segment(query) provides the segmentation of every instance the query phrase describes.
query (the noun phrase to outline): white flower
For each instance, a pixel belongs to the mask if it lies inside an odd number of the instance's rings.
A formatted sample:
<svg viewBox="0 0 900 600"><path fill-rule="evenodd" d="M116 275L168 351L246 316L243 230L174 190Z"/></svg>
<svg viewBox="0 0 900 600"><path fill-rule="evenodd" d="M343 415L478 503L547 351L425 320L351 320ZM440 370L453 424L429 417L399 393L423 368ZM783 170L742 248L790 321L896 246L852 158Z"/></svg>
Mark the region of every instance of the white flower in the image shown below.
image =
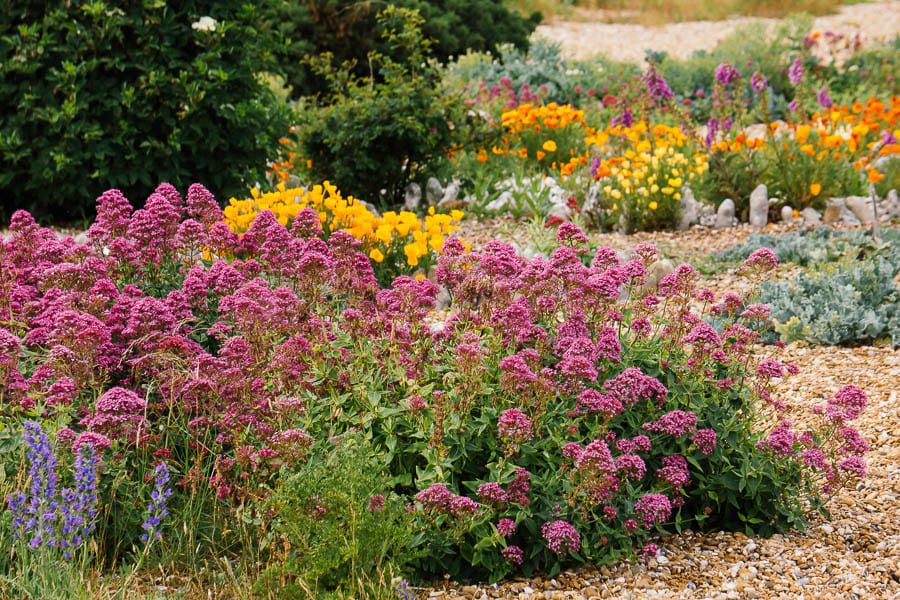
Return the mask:
<svg viewBox="0 0 900 600"><path fill-rule="evenodd" d="M215 31L217 26L216 20L211 17L207 16L203 16L197 21L191 24L193 29L199 31L208 32Z"/></svg>

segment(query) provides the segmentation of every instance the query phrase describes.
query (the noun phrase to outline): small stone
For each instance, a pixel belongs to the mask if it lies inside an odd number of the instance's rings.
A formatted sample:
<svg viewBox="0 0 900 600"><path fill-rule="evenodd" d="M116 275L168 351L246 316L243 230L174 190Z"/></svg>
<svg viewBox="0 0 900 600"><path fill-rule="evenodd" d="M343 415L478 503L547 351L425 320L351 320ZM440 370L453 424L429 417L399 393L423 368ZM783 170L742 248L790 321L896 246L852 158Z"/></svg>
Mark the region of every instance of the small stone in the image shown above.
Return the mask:
<svg viewBox="0 0 900 600"><path fill-rule="evenodd" d="M453 181L446 187L440 200L437 204L437 208L447 208L457 203L460 189L460 185L457 181Z"/></svg>
<svg viewBox="0 0 900 600"><path fill-rule="evenodd" d="M547 218L557 218L566 221L570 220L570 210L567 206L563 205L556 204L551 207L547 214Z"/></svg>
<svg viewBox="0 0 900 600"><path fill-rule="evenodd" d="M421 187L418 183L412 182L407 185L405 192L404 207L407 211L416 212L421 204L422 196L422 191Z"/></svg>
<svg viewBox="0 0 900 600"><path fill-rule="evenodd" d="M793 210L790 206L783 206L781 210L781 218L783 222L790 223L794 220Z"/></svg>
<svg viewBox="0 0 900 600"><path fill-rule="evenodd" d="M768 221L769 199L768 198L767 188L765 184L759 184L753 191L750 196L750 208L749 221L752 226L758 228L766 227Z"/></svg>
<svg viewBox="0 0 900 600"><path fill-rule="evenodd" d="M441 200L444 194L443 188L438 180L431 176L427 181L426 186L426 200L429 205L435 204Z"/></svg>
<svg viewBox="0 0 900 600"><path fill-rule="evenodd" d="M846 210L846 206L842 198L833 198L827 201L823 220L826 225L834 224L840 221L842 210Z"/></svg>
<svg viewBox="0 0 900 600"><path fill-rule="evenodd" d="M698 222L700 218L701 205L696 199L690 187L685 186L682 191L682 211L680 220L678 226L678 230L687 230L692 225Z"/></svg>
<svg viewBox="0 0 900 600"><path fill-rule="evenodd" d="M724 200L720 205L717 211L715 224L715 228L720 229L734 226L735 222L735 206L734 201L729 198Z"/></svg>
<svg viewBox="0 0 900 600"><path fill-rule="evenodd" d="M499 212L503 210L508 206L514 203L514 197L510 191L505 191L485 206L485 210L491 212Z"/></svg>
<svg viewBox="0 0 900 600"><path fill-rule="evenodd" d="M870 224L874 222L874 211L871 198L860 196L850 196L845 199L845 203L847 207L862 224Z"/></svg>
<svg viewBox="0 0 900 600"><path fill-rule="evenodd" d="M800 213L803 220L804 225L811 226L819 226L822 222L822 216L820 212L815 209L811 207L808 207L803 209Z"/></svg>

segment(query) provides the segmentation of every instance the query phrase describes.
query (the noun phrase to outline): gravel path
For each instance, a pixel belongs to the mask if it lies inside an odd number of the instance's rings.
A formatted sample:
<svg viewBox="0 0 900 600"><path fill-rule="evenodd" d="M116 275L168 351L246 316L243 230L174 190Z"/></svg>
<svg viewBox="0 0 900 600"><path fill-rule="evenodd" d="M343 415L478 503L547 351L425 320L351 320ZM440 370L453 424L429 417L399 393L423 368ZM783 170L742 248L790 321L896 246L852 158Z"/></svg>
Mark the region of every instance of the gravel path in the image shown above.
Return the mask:
<svg viewBox="0 0 900 600"><path fill-rule="evenodd" d="M796 362L802 371L782 384L783 397L803 409L819 404L844 385L852 383L868 391L870 406L855 423L874 449L868 454L869 477L854 490L843 490L830 502L831 520L816 519L805 532L792 532L767 539L751 538L739 533L681 534L660 540L660 558L649 564L625 562L605 567L567 571L552 579L539 578L508 581L499 586L450 584L442 588L423 591L422 597L453 599L503 598L591 599L605 598L900 598L900 401L898 395L900 376L900 353L889 348L862 347L856 348L813 347L791 344L784 359ZM753 231L747 226L724 231L697 230L686 232L643 234L627 237L614 234L593 235L598 242L623 249L641 241L654 241L672 257L687 260L730 245ZM509 221L465 222L462 235L477 244L491 235L505 239L521 238L514 223ZM724 289L736 281L732 272L707 277L710 287Z"/></svg>
<svg viewBox="0 0 900 600"><path fill-rule="evenodd" d="M646 49L666 52L677 58L687 58L693 51L713 48L717 43L740 27L753 23L764 23L771 27L777 20L760 18L740 17L717 22L703 21L673 23L658 27L591 21L558 21L537 27L537 34L560 43L566 56L579 59L602 55L618 60L636 62L643 61ZM891 39L900 33L900 0L885 2L875 2L843 6L838 14L823 16L815 19L813 31L829 31L851 35L859 33L863 41Z"/></svg>

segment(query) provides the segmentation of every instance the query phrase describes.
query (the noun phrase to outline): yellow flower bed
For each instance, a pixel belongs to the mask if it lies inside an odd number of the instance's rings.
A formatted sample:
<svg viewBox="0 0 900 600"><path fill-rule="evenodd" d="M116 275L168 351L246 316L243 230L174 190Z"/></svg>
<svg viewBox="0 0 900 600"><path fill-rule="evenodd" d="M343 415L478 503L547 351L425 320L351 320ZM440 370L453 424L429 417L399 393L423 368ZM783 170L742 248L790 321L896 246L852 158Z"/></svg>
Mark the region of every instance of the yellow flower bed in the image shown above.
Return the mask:
<svg viewBox="0 0 900 600"><path fill-rule="evenodd" d="M311 188L287 188L280 183L273 192L262 193L256 188L250 190L251 198L241 200L232 198L224 209L226 222L233 231L239 234L246 232L258 213L265 210L271 211L282 225L289 226L300 211L308 207L317 211L323 230L328 234L342 229L363 242L363 250L377 263L401 261L409 267L428 267L441 252L446 237L459 229L458 224L464 216L462 211L455 210L447 214L437 214L432 207L423 220L414 213L389 211L379 217L353 196L343 196L337 188L327 181Z"/></svg>

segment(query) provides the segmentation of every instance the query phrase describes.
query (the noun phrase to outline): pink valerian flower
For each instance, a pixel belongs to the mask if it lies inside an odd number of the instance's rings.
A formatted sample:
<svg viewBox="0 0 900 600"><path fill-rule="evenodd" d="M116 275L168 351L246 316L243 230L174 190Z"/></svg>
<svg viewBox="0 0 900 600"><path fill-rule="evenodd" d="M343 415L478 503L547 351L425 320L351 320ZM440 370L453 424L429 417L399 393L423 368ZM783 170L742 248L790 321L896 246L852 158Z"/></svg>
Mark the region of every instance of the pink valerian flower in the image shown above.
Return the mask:
<svg viewBox="0 0 900 600"><path fill-rule="evenodd" d="M639 527L638 523L633 519L627 519L623 524L623 528L626 533L630 535L636 531Z"/></svg>
<svg viewBox="0 0 900 600"><path fill-rule="evenodd" d="M646 452L650 450L651 446L651 441L647 436L643 435L638 435L631 438L631 443L635 451Z"/></svg>
<svg viewBox="0 0 900 600"><path fill-rule="evenodd" d="M450 509L450 504L455 495L442 483L435 483L415 495L415 500L423 505L429 512L446 512Z"/></svg>
<svg viewBox="0 0 900 600"><path fill-rule="evenodd" d="M630 326L629 324L630 329L638 339L646 339L652 332L652 323L645 317L639 317L631 321Z"/></svg>
<svg viewBox="0 0 900 600"><path fill-rule="evenodd" d="M722 341L719 335L712 326L705 322L700 322L694 326L688 334L682 338L682 344L691 344L699 354L706 355L714 349L721 346Z"/></svg>
<svg viewBox="0 0 900 600"><path fill-rule="evenodd" d="M652 243L643 242L636 245L632 252L631 257L641 261L647 268L659 259L659 249Z"/></svg>
<svg viewBox="0 0 900 600"><path fill-rule="evenodd" d="M841 453L852 455L862 455L869 451L870 447L868 443L859 433L855 428L849 427L842 427L839 431L839 435L843 443L840 449Z"/></svg>
<svg viewBox="0 0 900 600"><path fill-rule="evenodd" d="M706 455L710 455L714 450L717 444L717 433L712 429L698 429L692 438L692 442L701 454Z"/></svg>
<svg viewBox="0 0 900 600"><path fill-rule="evenodd" d="M866 477L867 473L866 463L864 459L858 456L851 456L837 463L838 470L863 480Z"/></svg>
<svg viewBox="0 0 900 600"><path fill-rule="evenodd" d="M802 460L807 466L820 471L826 471L830 469L825 453L818 447L805 449L802 455Z"/></svg>
<svg viewBox="0 0 900 600"><path fill-rule="evenodd" d="M868 399L864 391L857 387L853 386L846 386L834 394L826 403L825 412L826 417L835 422L848 421L856 419L866 407Z"/></svg>
<svg viewBox="0 0 900 600"><path fill-rule="evenodd" d="M625 454L618 457L615 462L618 474L628 479L636 481L643 479L646 473L646 464L640 456L633 454Z"/></svg>
<svg viewBox="0 0 900 600"><path fill-rule="evenodd" d="M120 387L114 387L99 397L95 404L94 411L82 419L80 424L87 427L93 431L131 442L137 441L136 436L142 429L146 430L146 421L144 415L147 405L146 401L134 392Z"/></svg>
<svg viewBox="0 0 900 600"><path fill-rule="evenodd" d="M548 547L552 551L559 557L571 552L578 552L581 547L581 539L580 535L573 525L563 520L557 520L550 522L544 523L541 528L542 535Z"/></svg>
<svg viewBox="0 0 900 600"><path fill-rule="evenodd" d="M650 528L655 524L660 524L666 521L671 516L672 506L670 499L663 494L651 493L644 495L635 502L634 507L635 514L640 518L645 528Z"/></svg>
<svg viewBox="0 0 900 600"><path fill-rule="evenodd" d="M744 319L761 321L764 322L769 319L771 311L771 306L767 304L753 304L746 307L744 311L739 315Z"/></svg>
<svg viewBox="0 0 900 600"><path fill-rule="evenodd" d="M664 433L673 437L677 438L695 430L697 423L697 416L691 411L673 410L661 416L657 421L643 424L643 429L654 432Z"/></svg>
<svg viewBox="0 0 900 600"><path fill-rule="evenodd" d="M656 470L656 476L670 484L677 490L687 485L690 481L690 475L686 459L680 455L665 456L662 460L662 467Z"/></svg>
<svg viewBox="0 0 900 600"><path fill-rule="evenodd" d="M425 400L420 396L417 395L410 398L407 402L407 407L410 412L414 414L418 414L424 411L427 407Z"/></svg>
<svg viewBox="0 0 900 600"><path fill-rule="evenodd" d="M758 376L763 379L767 379L780 378L784 376L783 366L779 361L772 359L765 359L758 364L756 372Z"/></svg>
<svg viewBox="0 0 900 600"><path fill-rule="evenodd" d="M675 270L664 277L658 284L659 295L665 298L669 298L680 295L688 296L692 295L695 283L700 274L696 270L692 265L683 264L678 266Z"/></svg>
<svg viewBox="0 0 900 600"><path fill-rule="evenodd" d="M516 522L511 519L507 518L503 518L498 521L496 528L498 532L502 536L507 538L513 536L517 528Z"/></svg>
<svg viewBox="0 0 900 600"><path fill-rule="evenodd" d="M644 374L639 368L630 367L615 377L606 381L603 388L626 405L643 400L653 400L658 404L664 401L668 390L657 380Z"/></svg>
<svg viewBox="0 0 900 600"><path fill-rule="evenodd" d="M613 506L609 505L605 505L602 510L603 515L605 519L609 520L613 520L617 517L618 513L617 509Z"/></svg>
<svg viewBox="0 0 900 600"><path fill-rule="evenodd" d="M600 247L596 252L591 262L591 268L599 272L607 270L620 264L620 261L617 253L614 249L607 247Z"/></svg>
<svg viewBox="0 0 900 600"><path fill-rule="evenodd" d="M81 432L72 442L72 451L77 454L80 447L85 444L90 445L94 450L96 454L103 450L110 449L112 444L107 436L94 432ZM59 436L59 431L57 435Z"/></svg>
<svg viewBox="0 0 900 600"><path fill-rule="evenodd" d="M507 487L507 501L513 503L525 506L529 505L530 501L528 495L531 489L530 484L530 473L525 469L520 467L516 469L514 479Z"/></svg>
<svg viewBox="0 0 900 600"><path fill-rule="evenodd" d="M751 271L761 274L774 270L777 266L779 261L778 257L771 248L761 247L750 254L742 263L742 267Z"/></svg>
<svg viewBox="0 0 900 600"><path fill-rule="evenodd" d="M770 432L766 439L760 442L758 446L769 449L775 455L784 457L789 456L794 454L794 446L797 441L797 437L795 433L791 428L791 424L785 421L780 424Z"/></svg>
<svg viewBox="0 0 900 600"><path fill-rule="evenodd" d="M307 455L314 442L314 438L303 430L294 428L296 429L287 429L276 433L269 438L269 443L279 456L289 464L293 464L306 458Z"/></svg>
<svg viewBox="0 0 900 600"><path fill-rule="evenodd" d="M537 377L530 367L521 352L504 358L500 361L499 366L501 371L500 384L504 390L515 392L523 392L531 389L537 382Z"/></svg>
<svg viewBox="0 0 900 600"><path fill-rule="evenodd" d="M186 207L188 215L192 218L198 221L207 227L207 229L217 222L224 221L224 214L212 194L203 185L195 183L188 188L186 199Z"/></svg>
<svg viewBox="0 0 900 600"><path fill-rule="evenodd" d="M595 440L586 446L579 454L575 462L575 467L579 470L593 475L612 474L616 472L616 466L609 448L603 440Z"/></svg>
<svg viewBox="0 0 900 600"><path fill-rule="evenodd" d="M561 451L562 456L566 459L572 461L573 463L576 462L581 455L584 449L581 445L573 442L571 442L564 445Z"/></svg>
<svg viewBox="0 0 900 600"><path fill-rule="evenodd" d="M461 496L455 496L450 500L449 512L452 517L461 517L473 515L479 510L480 506L478 502L467 497Z"/></svg>
<svg viewBox="0 0 900 600"><path fill-rule="evenodd" d="M594 353L593 357L594 361L607 361L616 364L620 363L622 348L618 336L617 330L611 327L606 327L597 335L597 340L594 346Z"/></svg>
<svg viewBox="0 0 900 600"><path fill-rule="evenodd" d="M383 494L377 494L370 497L368 501L368 509L370 513L381 512L384 508L385 498Z"/></svg>
<svg viewBox="0 0 900 600"><path fill-rule="evenodd" d="M572 247L579 253L586 252L589 240L580 227L570 221L565 221L557 228L556 238L558 243Z"/></svg>
<svg viewBox="0 0 900 600"><path fill-rule="evenodd" d="M507 500L507 493L497 482L486 482L479 485L477 489L477 494L480 500L483 504L494 505L503 505Z"/></svg>
<svg viewBox="0 0 900 600"><path fill-rule="evenodd" d="M655 544L649 543L643 547L641 555L644 560L649 560L653 559L657 557L659 550Z"/></svg>
<svg viewBox="0 0 900 600"><path fill-rule="evenodd" d="M597 414L602 414L605 418L610 419L622 413L624 409L621 401L617 398L609 394L603 394L596 390L592 389L587 389L579 395L575 408L575 412L582 415Z"/></svg>
<svg viewBox="0 0 900 600"><path fill-rule="evenodd" d="M524 552L519 546L511 545L501 550L501 556L515 566L521 565L524 561Z"/></svg>
<svg viewBox="0 0 900 600"><path fill-rule="evenodd" d="M500 416L498 420L498 433L500 438L509 444L515 446L529 440L534 436L533 425L532 421L523 413L517 409L506 409Z"/></svg>

